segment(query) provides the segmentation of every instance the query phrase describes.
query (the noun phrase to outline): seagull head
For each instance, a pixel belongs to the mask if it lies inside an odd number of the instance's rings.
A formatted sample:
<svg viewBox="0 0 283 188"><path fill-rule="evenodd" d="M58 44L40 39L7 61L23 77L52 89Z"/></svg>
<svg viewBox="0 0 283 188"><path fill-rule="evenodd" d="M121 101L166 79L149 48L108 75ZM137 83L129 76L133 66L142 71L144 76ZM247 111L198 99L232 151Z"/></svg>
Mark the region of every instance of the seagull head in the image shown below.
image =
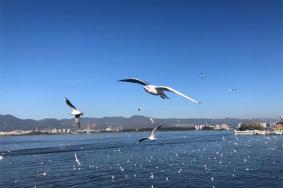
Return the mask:
<svg viewBox="0 0 283 188"><path fill-rule="evenodd" d="M144 89L147 93L150 89L149 85L145 85L147 86L144 86Z"/></svg>

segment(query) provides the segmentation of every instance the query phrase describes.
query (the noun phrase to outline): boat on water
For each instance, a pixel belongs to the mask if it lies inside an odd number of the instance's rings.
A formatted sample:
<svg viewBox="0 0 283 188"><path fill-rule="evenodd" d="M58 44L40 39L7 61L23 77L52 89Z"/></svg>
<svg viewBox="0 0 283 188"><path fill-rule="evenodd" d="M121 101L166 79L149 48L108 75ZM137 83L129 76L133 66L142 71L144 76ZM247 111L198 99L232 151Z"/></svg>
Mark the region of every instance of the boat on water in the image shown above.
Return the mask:
<svg viewBox="0 0 283 188"><path fill-rule="evenodd" d="M283 135L283 131L274 131L274 134L281 135Z"/></svg>
<svg viewBox="0 0 283 188"><path fill-rule="evenodd" d="M252 130L246 130L244 131L234 130L234 134L239 135L250 135L257 134Z"/></svg>
<svg viewBox="0 0 283 188"><path fill-rule="evenodd" d="M234 130L234 134L239 135L269 135L274 134L274 132L269 130L246 130L244 131Z"/></svg>
<svg viewBox="0 0 283 188"><path fill-rule="evenodd" d="M283 135L283 121L281 118L281 121L277 122L275 126L274 127L274 133L278 135Z"/></svg>

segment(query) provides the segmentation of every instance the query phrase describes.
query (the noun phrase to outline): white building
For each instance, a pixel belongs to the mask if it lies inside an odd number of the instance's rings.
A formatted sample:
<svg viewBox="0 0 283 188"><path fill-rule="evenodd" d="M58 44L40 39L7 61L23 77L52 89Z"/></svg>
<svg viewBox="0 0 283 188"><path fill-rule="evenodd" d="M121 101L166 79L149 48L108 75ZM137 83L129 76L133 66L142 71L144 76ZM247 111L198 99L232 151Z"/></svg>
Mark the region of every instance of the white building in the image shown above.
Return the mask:
<svg viewBox="0 0 283 188"><path fill-rule="evenodd" d="M267 127L267 123L260 123L261 126L265 128Z"/></svg>

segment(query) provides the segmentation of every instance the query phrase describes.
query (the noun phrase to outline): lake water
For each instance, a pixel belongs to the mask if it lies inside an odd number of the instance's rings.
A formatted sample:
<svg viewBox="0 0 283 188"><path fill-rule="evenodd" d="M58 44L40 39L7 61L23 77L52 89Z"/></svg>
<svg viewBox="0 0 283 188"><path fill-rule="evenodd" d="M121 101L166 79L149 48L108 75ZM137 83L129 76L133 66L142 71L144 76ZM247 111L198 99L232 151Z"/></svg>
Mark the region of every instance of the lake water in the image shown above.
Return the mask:
<svg viewBox="0 0 283 188"><path fill-rule="evenodd" d="M185 131L181 132L157 132L158 140L153 142L144 142L138 145L138 140L142 137L147 136L150 132L118 133L101 133L89 135L14 136L0 137L0 151L3 157L0 161L0 187L118 187L213 187L217 188L238 187L262 187L269 188L283 187L283 136L236 136L229 132L221 131ZM80 162L80 167L75 161L75 152Z"/></svg>

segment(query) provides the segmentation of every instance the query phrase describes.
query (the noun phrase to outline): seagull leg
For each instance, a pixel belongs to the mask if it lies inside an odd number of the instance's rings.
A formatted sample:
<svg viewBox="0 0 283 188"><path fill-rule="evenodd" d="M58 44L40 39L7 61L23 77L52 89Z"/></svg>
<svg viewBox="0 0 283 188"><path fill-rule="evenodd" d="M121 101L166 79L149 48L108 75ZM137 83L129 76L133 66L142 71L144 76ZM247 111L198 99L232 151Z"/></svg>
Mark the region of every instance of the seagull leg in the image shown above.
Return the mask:
<svg viewBox="0 0 283 188"><path fill-rule="evenodd" d="M160 95L160 96L162 99L166 99L164 96Z"/></svg>
<svg viewBox="0 0 283 188"><path fill-rule="evenodd" d="M169 97L163 93L159 96L163 99L169 99Z"/></svg>

